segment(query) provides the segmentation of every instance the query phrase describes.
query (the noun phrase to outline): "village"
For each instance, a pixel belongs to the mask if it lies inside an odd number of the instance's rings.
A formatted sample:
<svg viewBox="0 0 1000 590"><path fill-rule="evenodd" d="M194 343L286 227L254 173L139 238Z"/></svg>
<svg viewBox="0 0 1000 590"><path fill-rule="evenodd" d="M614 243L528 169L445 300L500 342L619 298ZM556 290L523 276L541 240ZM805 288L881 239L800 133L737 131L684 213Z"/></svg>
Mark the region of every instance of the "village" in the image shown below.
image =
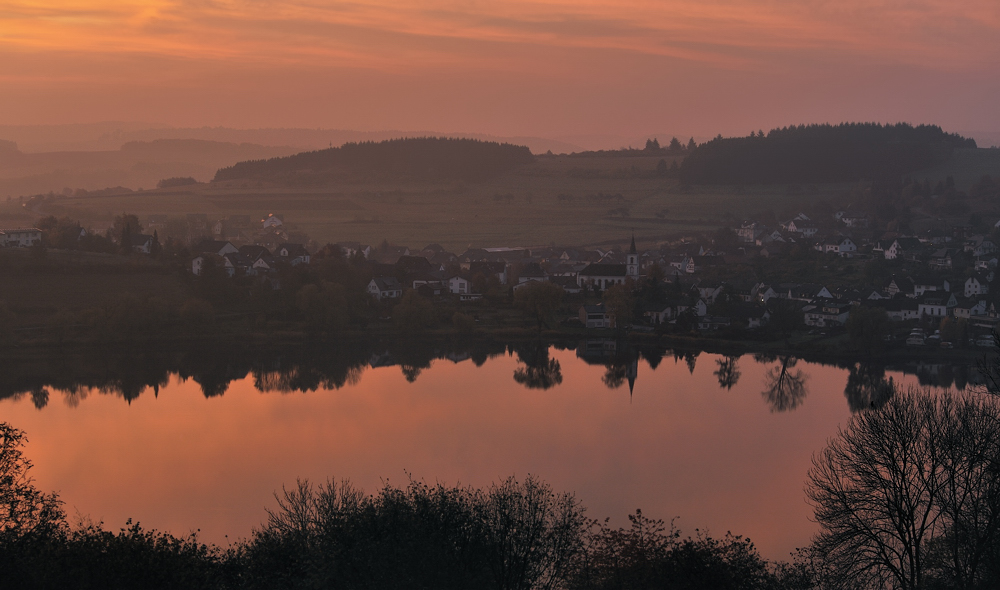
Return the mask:
<svg viewBox="0 0 1000 590"><path fill-rule="evenodd" d="M651 243L626 235L619 246L587 248L550 246L470 248L458 254L433 243L418 249L384 242L380 245L344 242L320 246L286 229L280 215L272 214L251 225L242 215L212 223L194 220L212 233L190 243L189 273L199 277L207 265L224 270L229 277L256 277L280 288L281 269L313 264L316 257L340 256L363 265L370 277L366 289L372 299L386 306L411 290L430 300L477 302L489 295L510 297L540 281L557 286L578 311L568 320L589 329L627 328L634 331L689 330L704 332L758 331L766 328L777 312L786 317L791 309L795 329L823 335L844 329L854 309L880 310L891 323L884 340L898 339L910 346L936 345L941 347L990 346L998 316L993 285L999 254L995 238L964 226L912 236L888 232L872 240L867 219L838 211L827 219L813 219L804 213L772 227L755 220L712 234ZM748 276L747 270L767 265L780 268L793 259L799 267L823 269L844 264L840 278L821 272L805 272L802 282ZM633 294L634 312L622 319L601 297L616 286ZM132 238L132 248L139 253L149 253L145 234ZM145 229L163 227L164 218L152 216Z"/></svg>

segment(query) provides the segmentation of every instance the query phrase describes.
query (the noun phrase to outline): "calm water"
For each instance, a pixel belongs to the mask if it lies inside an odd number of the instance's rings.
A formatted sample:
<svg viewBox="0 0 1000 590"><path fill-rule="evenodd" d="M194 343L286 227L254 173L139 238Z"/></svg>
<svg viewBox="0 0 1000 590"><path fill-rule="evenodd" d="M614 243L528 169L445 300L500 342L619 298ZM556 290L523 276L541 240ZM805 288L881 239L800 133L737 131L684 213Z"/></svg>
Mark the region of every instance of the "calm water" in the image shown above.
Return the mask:
<svg viewBox="0 0 1000 590"><path fill-rule="evenodd" d="M0 419L27 431L37 485L60 493L71 516L77 512L117 529L130 517L147 526L182 534L198 528L203 540L219 543L247 535L265 516L264 507L274 505L272 492L298 478L347 477L372 492L384 481L401 484L408 478L483 486L509 475L538 474L558 490L575 490L592 516L624 525L626 515L640 507L646 515L676 521L684 533L699 528L720 536L729 531L751 537L766 557L779 559L808 541L815 529L802 491L811 456L857 408L872 403L870 385L886 376L905 384L919 381L913 374L854 371L785 359L736 358L707 354L638 358L615 351L612 343L592 342L575 350L540 349L479 359L480 367L460 353L429 362L430 367L398 366L391 355L372 355L367 364L351 368L340 382L306 392L296 391L294 374L229 368L228 386L213 384L208 398L198 380L171 374L159 388L135 387L123 395L121 386L35 387L35 393L9 394L0 404ZM921 367L923 380L943 371L938 367Z"/></svg>

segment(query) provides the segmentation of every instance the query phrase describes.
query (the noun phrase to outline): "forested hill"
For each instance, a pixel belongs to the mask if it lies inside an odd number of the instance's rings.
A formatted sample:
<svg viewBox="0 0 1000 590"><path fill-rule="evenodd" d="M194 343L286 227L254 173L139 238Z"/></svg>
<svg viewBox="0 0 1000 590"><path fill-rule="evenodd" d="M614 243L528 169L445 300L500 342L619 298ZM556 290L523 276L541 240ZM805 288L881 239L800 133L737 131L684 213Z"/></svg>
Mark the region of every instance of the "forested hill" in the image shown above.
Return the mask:
<svg viewBox="0 0 1000 590"><path fill-rule="evenodd" d="M681 181L691 184L795 183L820 183L893 178L947 162L955 148L976 148L975 140L943 132L940 127L923 125L916 127L906 124L885 125L870 123L846 123L835 126L827 125L793 126L738 138L716 138L697 147L685 159L680 170Z"/></svg>
<svg viewBox="0 0 1000 590"><path fill-rule="evenodd" d="M214 180L258 179L299 184L346 178L442 181L453 180L474 181L487 179L534 160L528 147L469 139L437 138L410 138L375 142L347 143L340 147L263 160L241 162L217 171Z"/></svg>

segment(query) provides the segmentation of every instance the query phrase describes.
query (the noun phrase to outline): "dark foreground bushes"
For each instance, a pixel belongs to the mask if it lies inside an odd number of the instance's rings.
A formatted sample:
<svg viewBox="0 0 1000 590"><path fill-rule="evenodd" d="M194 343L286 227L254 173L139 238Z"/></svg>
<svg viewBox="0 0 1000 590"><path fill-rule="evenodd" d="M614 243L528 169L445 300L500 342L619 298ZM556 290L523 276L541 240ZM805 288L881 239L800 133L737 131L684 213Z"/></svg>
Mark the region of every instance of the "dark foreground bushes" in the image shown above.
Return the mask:
<svg viewBox="0 0 1000 590"><path fill-rule="evenodd" d="M29 474L31 465L21 453L24 433L0 422L0 588L206 588L481 589L514 590L545 589L691 589L746 590L809 587L801 571L765 562L748 539L728 535L721 540L703 536L683 539L678 531L636 512L629 528L615 529L587 518L583 507L573 494L555 492L534 476L521 481L511 478L485 489L424 484L412 481L402 488L386 485L374 495L367 495L346 481L315 486L304 480L277 496L278 506L250 538L226 550L200 543L195 536L179 538L130 523L117 533L104 530L100 524L68 525L58 497L36 491Z"/></svg>

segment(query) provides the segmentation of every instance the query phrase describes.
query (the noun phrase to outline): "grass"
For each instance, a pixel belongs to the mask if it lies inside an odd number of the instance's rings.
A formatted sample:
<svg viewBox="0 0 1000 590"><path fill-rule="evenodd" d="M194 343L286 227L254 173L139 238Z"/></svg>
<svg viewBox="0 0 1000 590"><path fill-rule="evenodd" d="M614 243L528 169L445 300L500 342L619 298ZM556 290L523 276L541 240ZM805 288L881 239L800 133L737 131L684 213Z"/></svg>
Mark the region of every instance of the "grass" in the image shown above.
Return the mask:
<svg viewBox="0 0 1000 590"><path fill-rule="evenodd" d="M418 248L436 242L458 253L471 246L593 245L626 243L633 230L640 242L652 242L689 233L709 231L766 208L785 211L813 200L833 199L848 190L842 186L805 187L795 191L783 186L755 187L680 187L675 180L654 174L659 157L616 158L604 156L584 157L539 157L534 164L484 183L411 184L398 182L341 183L334 186L291 188L240 181L108 196L58 197L29 212L16 199L0 204L0 225L31 223L43 214L70 215L99 230L109 226L114 215L126 212L137 214L143 220L153 213L179 218L188 213L205 213L211 221L235 214L247 214L258 220L270 213L282 213L288 226L304 232L319 243L354 240L378 245L383 240Z"/></svg>

